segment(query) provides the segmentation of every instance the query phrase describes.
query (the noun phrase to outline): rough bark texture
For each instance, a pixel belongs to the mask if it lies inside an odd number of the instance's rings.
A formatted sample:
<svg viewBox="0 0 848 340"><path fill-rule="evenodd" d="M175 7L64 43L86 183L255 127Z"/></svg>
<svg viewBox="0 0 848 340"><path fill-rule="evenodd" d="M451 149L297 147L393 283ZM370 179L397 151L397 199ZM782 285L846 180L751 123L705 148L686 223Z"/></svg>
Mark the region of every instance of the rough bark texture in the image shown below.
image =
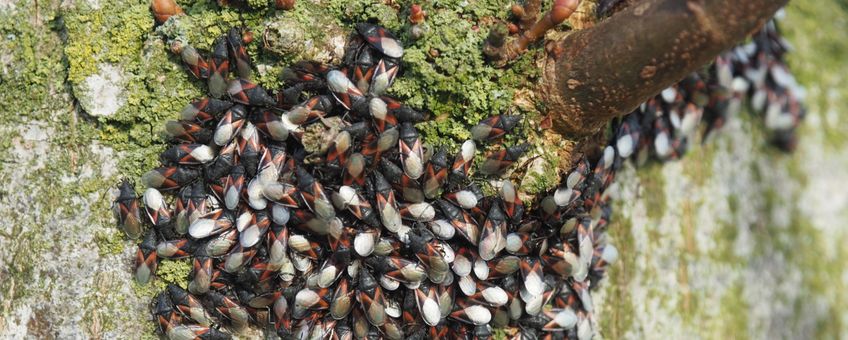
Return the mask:
<svg viewBox="0 0 848 340"><path fill-rule="evenodd" d="M554 127L558 132L570 136L584 136L596 132L613 118L630 112L648 98L714 59L721 52L733 46L765 23L780 8L789 0L757 0L740 2L735 0L644 0L614 15L593 28L578 31L559 41L550 43L542 84L543 100L552 114Z"/></svg>
<svg viewBox="0 0 848 340"><path fill-rule="evenodd" d="M602 337L612 339L716 339L737 338L839 339L848 334L848 281L845 277L848 266L848 193L841 184L848 182L848 140L845 134L848 107L847 10L835 0L793 0L787 12L786 36L797 47L789 62L799 81L808 88L809 119L803 125L798 152L784 156L765 146L760 120L736 118L702 147L698 142L682 161L636 169L628 163L616 180L615 215L610 236L622 255L598 290L596 310ZM0 285L0 339L157 339L149 314L149 301L167 283L184 283L190 264L183 261L162 261L155 285L142 287L132 282L131 268L136 246L116 229L109 208L113 197L110 188L124 176L135 178L156 164L161 147L158 126L175 117L187 100L200 95L202 87L191 82L153 30L148 0L36 2L0 0L0 128ZM476 73L462 73L463 77L432 77L432 88L453 81L480 86L457 88L454 93L488 94L498 83L491 82L494 72L481 65ZM448 13L493 0L468 0L468 7L445 1L447 9L427 9L434 31L452 24L450 32L472 32L470 23ZM216 9L212 0L177 0L180 5L198 19L237 21L239 16ZM327 17L304 16L300 23L281 12L270 19L306 29L308 22ZM486 36L482 33L464 49L438 48L468 59ZM449 115L438 123L462 132L478 115L461 122ZM469 110L501 112L489 106L456 110L456 117L468 117ZM346 6L378 3L367 0L338 0ZM451 45L469 40L465 34L451 34ZM482 96L476 105L491 105L493 99ZM93 62L92 52L111 54ZM256 333L239 335L247 340L260 337ZM503 12L508 6L497 7L490 13Z"/></svg>

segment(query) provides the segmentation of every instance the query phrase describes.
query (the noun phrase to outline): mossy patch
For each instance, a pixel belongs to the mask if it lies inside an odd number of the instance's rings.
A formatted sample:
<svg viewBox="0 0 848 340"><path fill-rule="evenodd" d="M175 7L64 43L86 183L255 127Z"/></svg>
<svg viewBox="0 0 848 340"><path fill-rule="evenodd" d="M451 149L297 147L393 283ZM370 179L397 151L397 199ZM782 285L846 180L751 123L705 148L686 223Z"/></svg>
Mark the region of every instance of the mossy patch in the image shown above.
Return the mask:
<svg viewBox="0 0 848 340"><path fill-rule="evenodd" d="M657 221L664 215L666 208L665 179L662 170L662 164L654 162L650 162L636 172L642 187L641 193L644 200L647 216L653 220Z"/></svg>
<svg viewBox="0 0 848 340"><path fill-rule="evenodd" d="M190 261L186 260L164 260L160 262L156 272L157 278L166 284L169 283L175 284L187 290L189 275L192 269Z"/></svg>
<svg viewBox="0 0 848 340"><path fill-rule="evenodd" d="M842 1L799 0L790 2L787 8L787 24L781 27L794 48L787 57L790 68L801 85L809 85L807 104L811 112L815 112L821 116L817 124L813 125L808 120L802 130L810 134L822 132L827 146L838 148L848 143L848 137L845 133L845 128L848 124L848 118L843 114L848 96L848 79L844 76L848 71L848 65L845 61L845 57L848 53L848 32L845 28L845 18L848 13L848 6Z"/></svg>
<svg viewBox="0 0 848 340"><path fill-rule="evenodd" d="M633 326L635 309L629 288L634 280L636 265L636 256L620 256L620 257L607 271L608 278L605 282L606 301L601 312L600 329L605 338L614 339L624 338L626 334ZM635 239L633 237L632 222L615 209L609 227L609 234L611 241L618 250L619 254L632 254L636 249Z"/></svg>

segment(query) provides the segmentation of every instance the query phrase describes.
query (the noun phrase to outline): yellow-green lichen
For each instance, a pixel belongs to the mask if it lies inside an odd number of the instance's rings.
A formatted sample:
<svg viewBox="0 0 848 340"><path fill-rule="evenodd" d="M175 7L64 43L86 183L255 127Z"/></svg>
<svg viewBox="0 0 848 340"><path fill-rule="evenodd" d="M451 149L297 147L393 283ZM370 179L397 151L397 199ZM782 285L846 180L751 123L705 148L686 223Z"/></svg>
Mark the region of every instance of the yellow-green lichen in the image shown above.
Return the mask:
<svg viewBox="0 0 848 340"><path fill-rule="evenodd" d="M665 179L662 172L662 164L654 162L650 162L637 172L642 187L641 192L645 201L645 207L647 212L647 216L653 220L657 221L664 215L666 208Z"/></svg>
<svg viewBox="0 0 848 340"><path fill-rule="evenodd" d="M519 190L529 195L534 195L554 189L560 182L561 177L559 169L560 159L555 152L546 152L538 156L542 165L535 167L528 171Z"/></svg>
<svg viewBox="0 0 848 340"><path fill-rule="evenodd" d="M99 231L95 232L94 239L95 242L98 247L98 251L101 256L113 255L122 253L125 246L124 237L123 233L115 230L110 231Z"/></svg>
<svg viewBox="0 0 848 340"><path fill-rule="evenodd" d="M189 275L192 269L191 263L187 260L164 260L160 262L156 272L157 279L164 283L170 283L175 284L187 290Z"/></svg>
<svg viewBox="0 0 848 340"><path fill-rule="evenodd" d="M600 319L600 330L606 339L623 339L634 323L634 317L635 309L633 305L633 298L629 290L636 274L636 256L620 256L618 260L609 267L607 271L608 278L601 283L605 286L606 298L601 313L604 317ZM620 254L632 254L636 249L635 239L632 234L632 221L621 214L616 206L609 227L609 238Z"/></svg>

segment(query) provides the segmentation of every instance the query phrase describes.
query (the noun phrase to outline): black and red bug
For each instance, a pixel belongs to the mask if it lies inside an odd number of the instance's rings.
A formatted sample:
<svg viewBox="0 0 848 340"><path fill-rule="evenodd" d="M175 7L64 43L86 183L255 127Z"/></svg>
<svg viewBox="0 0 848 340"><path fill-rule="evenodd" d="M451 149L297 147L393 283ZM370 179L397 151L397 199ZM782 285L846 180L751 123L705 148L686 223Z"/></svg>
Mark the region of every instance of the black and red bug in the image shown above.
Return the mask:
<svg viewBox="0 0 848 340"><path fill-rule="evenodd" d="M198 299L182 288L173 284L168 284L167 289L171 299L177 309L188 318L203 326L210 327L216 322L206 310Z"/></svg>
<svg viewBox="0 0 848 340"><path fill-rule="evenodd" d="M296 319L301 319L307 316L308 311L325 310L330 308L331 290L324 288L311 289L309 288L303 288L295 294L292 313L292 317Z"/></svg>
<svg viewBox="0 0 848 340"><path fill-rule="evenodd" d="M339 168L344 167L347 162L347 158L353 149L352 135L347 131L341 131L336 136L332 143L330 144L323 161L330 167Z"/></svg>
<svg viewBox="0 0 848 340"><path fill-rule="evenodd" d="M469 300L474 302L492 307L498 307L506 305L509 299L509 296L505 290L492 282L486 281L476 281L476 292L468 297Z"/></svg>
<svg viewBox="0 0 848 340"><path fill-rule="evenodd" d="M480 236L480 228L474 218L467 212L444 200L440 199L436 201L440 209L447 219L456 230L461 235L472 244L476 246L478 244Z"/></svg>
<svg viewBox="0 0 848 340"><path fill-rule="evenodd" d="M471 134L473 139L481 142L494 140L499 138L512 131L517 125L523 117L522 115L495 115L483 120L471 129Z"/></svg>
<svg viewBox="0 0 848 340"><path fill-rule="evenodd" d="M250 318L248 311L242 306L228 296L211 291L204 295L217 312L226 317L232 327L237 330L241 330L246 329L249 324Z"/></svg>
<svg viewBox="0 0 848 340"><path fill-rule="evenodd" d="M403 167L404 173L412 179L417 179L423 175L424 169L424 165L423 150L418 131L414 127L411 123L406 122L401 124L400 130L399 141L400 156Z"/></svg>
<svg viewBox="0 0 848 340"><path fill-rule="evenodd" d="M499 193L502 200L504 211L512 223L517 224L522 221L524 210L524 205L519 195L519 194L510 180L505 180L500 188Z"/></svg>
<svg viewBox="0 0 848 340"><path fill-rule="evenodd" d="M478 275L483 273L482 267L479 271L475 263L475 275L482 280L497 280L516 273L520 268L520 258L516 256L508 256L501 256L489 261L484 261L486 267L485 274L485 278Z"/></svg>
<svg viewBox="0 0 848 340"><path fill-rule="evenodd" d="M426 202L421 202L419 203L399 204L399 211L403 219L409 220L417 222L427 222L432 221L435 217L435 211L434 207L430 204Z"/></svg>
<svg viewBox="0 0 848 340"><path fill-rule="evenodd" d="M425 283L422 283L418 288L414 290L415 302L420 316L424 323L430 326L437 326L442 319L442 315L440 305L436 288Z"/></svg>
<svg viewBox="0 0 848 340"><path fill-rule="evenodd" d="M399 71L400 68L398 64L388 59L380 59L380 60L374 68L369 89L366 91L373 96L379 96L386 92L386 91L392 84Z"/></svg>
<svg viewBox="0 0 848 340"><path fill-rule="evenodd" d="M376 201L377 208L383 225L388 231L395 233L401 228L402 224L401 217L394 194L394 192L389 183L379 171L374 171L371 178L371 188Z"/></svg>
<svg viewBox="0 0 848 340"><path fill-rule="evenodd" d="M402 257L392 256L385 257L381 256L374 256L367 259L366 261L375 271L391 278L397 281L410 284L419 283L427 279L427 271L425 267L415 261L408 260Z"/></svg>
<svg viewBox="0 0 848 340"><path fill-rule="evenodd" d="M203 124L216 120L228 109L234 104L232 102L209 97L204 97L204 98L193 101L184 107L180 114L180 118L185 121L194 121Z"/></svg>
<svg viewBox="0 0 848 340"><path fill-rule="evenodd" d="M406 122L415 123L424 121L426 119L426 115L424 113L417 111L413 109L408 106L404 105L399 101L387 96L383 96L379 98L385 103L389 114L397 118L398 121L402 122Z"/></svg>
<svg viewBox="0 0 848 340"><path fill-rule="evenodd" d="M451 167L451 171L450 175L459 181L463 181L468 178L469 171L473 163L474 157L476 153L476 144L471 140L466 140L461 146L459 153L457 154Z"/></svg>
<svg viewBox="0 0 848 340"><path fill-rule="evenodd" d="M340 203L358 219L371 226L376 227L380 225L377 215L370 202L363 197L353 188L349 186L343 186L339 188L337 195Z"/></svg>
<svg viewBox="0 0 848 340"><path fill-rule="evenodd" d="M281 79L290 85L299 84L305 84L304 90L320 90L326 88L326 75L330 70L329 66L313 61L299 61L284 70Z"/></svg>
<svg viewBox="0 0 848 340"><path fill-rule="evenodd" d="M573 252L570 247L564 244L550 246L547 253L541 255L540 258L547 269L554 273L558 274L563 277L567 277L572 276L579 266L579 260L578 255Z"/></svg>
<svg viewBox="0 0 848 340"><path fill-rule="evenodd" d="M238 244L232 248L228 254L226 255L221 269L226 272L231 273L236 273L248 264L253 259L257 252L257 248L245 248Z"/></svg>
<svg viewBox="0 0 848 340"><path fill-rule="evenodd" d="M270 270L279 270L287 260L288 244L288 228L284 225L272 223L269 231L266 235L266 247L268 254L267 264Z"/></svg>
<svg viewBox="0 0 848 340"><path fill-rule="evenodd" d="M499 252L505 248L506 244L506 217L498 204L492 204L488 213L485 221L481 229L478 247L479 255L483 260L488 261L494 258Z"/></svg>
<svg viewBox="0 0 848 340"><path fill-rule="evenodd" d="M211 182L209 187L213 186L211 184L229 174L231 169L238 163L238 143L234 142L231 142L219 150L218 151L218 156L210 163L206 164L203 168L203 172L207 182ZM219 192L218 197L219 198L223 197Z"/></svg>
<svg viewBox="0 0 848 340"><path fill-rule="evenodd" d="M349 241L346 237L343 242L338 242L336 247L334 247L332 255L325 259L318 269L318 275L317 285L322 288L328 288L334 285L351 261L349 247Z"/></svg>
<svg viewBox="0 0 848 340"><path fill-rule="evenodd" d="M366 23L356 23L356 29L363 38L372 46L383 54L391 58L401 58L404 53L403 47L395 37L383 27Z"/></svg>
<svg viewBox="0 0 848 340"><path fill-rule="evenodd" d="M329 220L335 217L335 210L329 198L325 193L323 185L317 180L307 171L302 167L297 167L296 171L298 191L307 208L314 212L317 217L323 220Z"/></svg>
<svg viewBox="0 0 848 340"><path fill-rule="evenodd" d="M494 175L502 172L516 161L530 148L530 144L520 144L515 146L505 148L490 154L480 167L480 173L486 175Z"/></svg>
<svg viewBox="0 0 848 340"><path fill-rule="evenodd" d="M285 122L290 123L289 125L297 126L301 126L308 125L319 120L321 120L326 116L326 112L320 110L316 110L308 108L301 106L295 106L290 110L284 113L281 117Z"/></svg>
<svg viewBox="0 0 848 340"><path fill-rule="evenodd" d="M221 146L227 145L236 137L243 126L246 120L247 109L242 105L235 105L228 109L218 123L214 133L213 140L216 145Z"/></svg>
<svg viewBox="0 0 848 340"><path fill-rule="evenodd" d="M178 235L182 235L188 232L189 225L202 215L207 214L207 198L206 189L201 180L182 188L175 202L174 214L175 222L174 228Z"/></svg>
<svg viewBox="0 0 848 340"><path fill-rule="evenodd" d="M359 229L354 231L353 242L353 248L356 253L361 256L364 257L371 255L375 251L380 240L381 230L379 227L364 227L364 226ZM394 251L389 251L381 253L391 254Z"/></svg>
<svg viewBox="0 0 848 340"><path fill-rule="evenodd" d="M232 213L224 209L217 209L206 214L200 217L190 225L188 231L190 236L195 239L202 239L210 236L219 234L233 227L235 223L235 218Z"/></svg>
<svg viewBox="0 0 848 340"><path fill-rule="evenodd" d="M271 110L267 109L260 109L253 112L251 116L251 120L256 128L258 130L263 134L272 140L282 142L289 138L289 129L280 117L280 116Z"/></svg>
<svg viewBox="0 0 848 340"><path fill-rule="evenodd" d="M189 45L184 45L180 52L180 56L188 70L193 76L199 79L207 79L210 74L210 69L205 58L193 47Z"/></svg>
<svg viewBox="0 0 848 340"><path fill-rule="evenodd" d="M357 299L362 309L365 318L373 325L378 327L383 325L386 321L386 301L382 289L378 284L374 277L366 270L359 270L359 281Z"/></svg>
<svg viewBox="0 0 848 340"><path fill-rule="evenodd" d="M213 130L208 129L196 123L188 121L168 121L165 127L167 133L176 141L184 143L190 143L207 144L212 140L213 134Z"/></svg>
<svg viewBox="0 0 848 340"><path fill-rule="evenodd" d="M544 293L545 289L544 277L542 265L542 262L535 258L529 257L523 257L520 266L520 271L524 290L528 293L535 296Z"/></svg>
<svg viewBox="0 0 848 340"><path fill-rule="evenodd" d="M242 194L245 188L245 168L241 165L235 165L223 182L223 198L224 206L229 210L235 210L238 208Z"/></svg>
<svg viewBox="0 0 848 340"><path fill-rule="evenodd" d="M382 98L371 98L369 101L369 113L375 129L378 133L382 133L388 129L396 127L398 124L398 119L393 114L389 113L388 105Z"/></svg>
<svg viewBox="0 0 848 340"><path fill-rule="evenodd" d="M270 306L282 295L282 291L259 291L243 289L239 289L237 292L238 297L241 302L247 305L249 311L254 315L253 319L255 319L256 312L253 310L259 310L264 309ZM264 263L260 263L257 265L265 265ZM273 275L272 273L269 277Z"/></svg>
<svg viewBox="0 0 848 340"><path fill-rule="evenodd" d="M163 335L168 336L173 330L173 328L182 323L182 317L176 310L172 302L168 293L163 291L158 294L151 305L151 311L158 325L158 329Z"/></svg>
<svg viewBox="0 0 848 340"><path fill-rule="evenodd" d="M545 239L541 237L534 237L528 233L519 231L511 233L506 236L506 245L505 250L511 254L524 256L532 253L540 249L542 243Z"/></svg>
<svg viewBox="0 0 848 340"><path fill-rule="evenodd" d="M476 325L483 325L489 323L491 320L491 313L489 309L481 305L470 302L469 301L460 299L456 301L454 305L455 307L450 316L451 318L460 322Z"/></svg>
<svg viewBox="0 0 848 340"><path fill-rule="evenodd" d="M254 125L249 122L245 122L243 127L241 130L237 139L238 147L239 161L245 168L245 172L249 179L255 177L259 165L259 161L262 151L262 144L258 133Z"/></svg>
<svg viewBox="0 0 848 340"><path fill-rule="evenodd" d="M303 231L319 235L327 235L330 231L330 227L338 221L338 219L325 220L320 218L307 209L293 209L291 214L290 225Z"/></svg>
<svg viewBox="0 0 848 340"><path fill-rule="evenodd" d="M324 247L312 240L301 234L291 233L288 243L291 250L310 259L316 260L322 257L324 253Z"/></svg>
<svg viewBox="0 0 848 340"><path fill-rule="evenodd" d="M250 59L244 46L245 42L242 36L242 30L238 28L232 28L228 31L227 38L228 51L230 58L234 61L233 65L239 78L246 79L250 79L252 74Z"/></svg>
<svg viewBox="0 0 848 340"><path fill-rule="evenodd" d="M268 182L263 189L263 194L267 199L280 204L286 207L295 208L300 207L297 188L291 184L283 182Z"/></svg>
<svg viewBox="0 0 848 340"><path fill-rule="evenodd" d="M156 246L156 255L161 258L173 259L184 258L189 256L193 253L195 245L187 239L176 239L172 240L166 240L159 242Z"/></svg>
<svg viewBox="0 0 848 340"><path fill-rule="evenodd" d="M285 167L286 160L288 155L284 146L271 143L266 143L262 149L256 176L262 184L274 183L279 179Z"/></svg>
<svg viewBox="0 0 848 340"><path fill-rule="evenodd" d="M212 161L215 157L215 153L209 146L201 144L178 144L163 152L160 156L163 162L168 164L195 165L204 164Z"/></svg>
<svg viewBox="0 0 848 340"><path fill-rule="evenodd" d="M472 209L477 206L479 201L483 198L482 195L478 195L475 191L469 190L471 188L452 192L445 193L443 196L444 199L462 208L467 210ZM474 183L472 186L476 186Z"/></svg>
<svg viewBox="0 0 848 340"><path fill-rule="evenodd" d="M143 223L141 220L139 200L133 187L128 179L123 179L119 187L119 195L113 203L112 209L118 223L118 227L131 239L135 239L142 235L143 227Z"/></svg>
<svg viewBox="0 0 848 340"><path fill-rule="evenodd" d="M366 48L361 48L357 54L357 59L348 71L349 76L358 89L363 93L368 93L371 85L374 74L376 70L374 58L376 58L372 49Z"/></svg>
<svg viewBox="0 0 848 340"><path fill-rule="evenodd" d="M242 104L250 106L267 107L275 106L277 102L273 97L271 97L263 87L245 79L234 79L229 82L227 89L227 92L233 101Z"/></svg>
<svg viewBox="0 0 848 340"><path fill-rule="evenodd" d="M227 42L226 38L222 36L216 40L213 46L211 54L208 60L208 66L210 70L210 74L207 82L209 94L215 98L219 98L223 96L227 89L227 81L230 67L229 62L229 56Z"/></svg>
<svg viewBox="0 0 848 340"><path fill-rule="evenodd" d="M448 177L448 162L447 155L444 149L438 149L430 158L425 169L423 176L422 191L425 197L429 199L435 199L441 194L442 188Z"/></svg>
<svg viewBox="0 0 848 340"><path fill-rule="evenodd" d="M355 288L351 287L349 278L343 276L336 285L330 304L330 315L337 320L341 320L347 317L356 305L356 301L354 295L357 292Z"/></svg>
<svg viewBox="0 0 848 340"><path fill-rule="evenodd" d="M150 221L155 227L160 228L167 226L171 221L172 213L160 192L154 188L148 188L143 195L143 199L145 207L145 210Z"/></svg>
<svg viewBox="0 0 848 340"><path fill-rule="evenodd" d="M219 257L225 255L238 241L238 230L231 228L213 237L206 242L204 247L208 256L213 257Z"/></svg>
<svg viewBox="0 0 848 340"><path fill-rule="evenodd" d="M274 314L274 326L279 335L281 333L285 334L291 331L292 323L291 310L289 307L288 301L286 296L279 296L275 301L272 307L272 310Z"/></svg>
<svg viewBox="0 0 848 340"><path fill-rule="evenodd" d="M366 97L342 71L336 70L332 70L327 73L327 81L329 89L340 104L347 110L353 110L363 105L366 101Z"/></svg>
<svg viewBox="0 0 848 340"><path fill-rule="evenodd" d="M271 221L268 215L265 211L257 211L246 228L240 230L239 237L239 241L242 246L247 248L255 246L261 242L270 227Z"/></svg>
<svg viewBox="0 0 848 340"><path fill-rule="evenodd" d="M342 184L349 186L363 187L365 183L366 163L365 157L360 153L355 153L349 156L344 166L343 173Z"/></svg>
<svg viewBox="0 0 848 340"><path fill-rule="evenodd" d="M362 142L363 146L360 152L370 164L378 164L383 154L398 146L400 134L398 128L391 128L376 136L372 134L370 134L365 137Z"/></svg>
<svg viewBox="0 0 848 340"><path fill-rule="evenodd" d="M178 189L189 183L198 177L200 173L197 169L179 166L169 166L165 167L160 167L150 171L142 176L142 181L146 186L164 191L173 190Z"/></svg>
<svg viewBox="0 0 848 340"><path fill-rule="evenodd" d="M157 243L156 234L152 231L148 231L144 236L143 240L138 246L134 262L134 276L136 281L140 284L144 285L151 281L157 269L158 263L157 250Z"/></svg>
<svg viewBox="0 0 848 340"><path fill-rule="evenodd" d="M442 253L432 244L427 236L419 236L414 233L408 233L409 241L408 245L412 251L421 263L427 270L428 276L431 282L438 283L442 283L450 273L450 268Z"/></svg>

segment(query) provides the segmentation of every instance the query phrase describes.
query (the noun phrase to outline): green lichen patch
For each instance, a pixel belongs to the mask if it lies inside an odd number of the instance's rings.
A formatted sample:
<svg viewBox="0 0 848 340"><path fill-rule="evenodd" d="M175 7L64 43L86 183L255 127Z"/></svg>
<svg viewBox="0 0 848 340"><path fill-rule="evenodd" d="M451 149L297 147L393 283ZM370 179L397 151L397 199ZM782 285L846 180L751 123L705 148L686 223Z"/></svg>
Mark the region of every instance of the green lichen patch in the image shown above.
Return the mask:
<svg viewBox="0 0 848 340"><path fill-rule="evenodd" d="M162 281L163 285L169 283L175 284L187 290L189 274L190 274L192 268L191 263L187 260L162 260L159 265L156 272L158 279Z"/></svg>
<svg viewBox="0 0 848 340"><path fill-rule="evenodd" d="M608 277L604 284L607 302L599 314L604 316L600 320L600 330L605 338L614 339L624 338L626 334L633 326L635 309L633 305L633 299L629 289L636 276L636 256L620 256L617 262L610 266L607 271ZM618 250L620 254L631 254L637 249L633 235L632 222L615 209L609 227L609 237Z"/></svg>
<svg viewBox="0 0 848 340"><path fill-rule="evenodd" d="M844 76L848 71L848 66L845 62L845 57L848 53L848 32L845 28L845 18L848 13L848 8L843 1L798 0L790 2L787 8L787 25L780 26L794 48L787 56L790 68L800 83L808 88L807 104L809 111L821 115L815 124L808 120L803 124L804 135L813 135L822 130L827 147L838 148L848 142L848 136L844 133L848 120L843 113L848 94L848 79Z"/></svg>
<svg viewBox="0 0 848 340"><path fill-rule="evenodd" d="M666 210L665 179L662 170L662 165L658 163L652 162L639 169L637 173L642 187L643 198L645 201L645 205L648 217L657 222L664 214Z"/></svg>

